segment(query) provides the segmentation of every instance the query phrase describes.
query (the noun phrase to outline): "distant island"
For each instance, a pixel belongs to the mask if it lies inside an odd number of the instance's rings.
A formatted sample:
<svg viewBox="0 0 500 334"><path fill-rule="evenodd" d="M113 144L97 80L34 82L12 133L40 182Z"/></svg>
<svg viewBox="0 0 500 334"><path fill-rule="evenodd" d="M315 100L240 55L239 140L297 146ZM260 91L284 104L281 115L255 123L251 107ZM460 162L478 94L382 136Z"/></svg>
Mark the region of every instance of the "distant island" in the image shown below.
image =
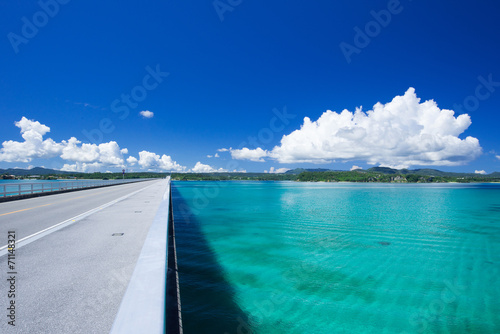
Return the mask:
<svg viewBox="0 0 500 334"><path fill-rule="evenodd" d="M322 169L309 169L297 168L280 174L268 173L243 173L239 172L205 173L173 173L139 172L113 173L104 173L100 172L88 173L70 172L37 167L30 169L0 169L0 179L33 179L40 180L63 179L95 179L148 178L162 178L170 174L173 180L186 181L285 181L312 182L332 182L397 183L435 183L456 182L460 183L493 182L500 182L500 171L485 175L472 173L463 173L445 172L434 169L417 169L413 170L405 169L394 169L386 167L375 167L365 170L360 169L351 171L345 171Z"/></svg>

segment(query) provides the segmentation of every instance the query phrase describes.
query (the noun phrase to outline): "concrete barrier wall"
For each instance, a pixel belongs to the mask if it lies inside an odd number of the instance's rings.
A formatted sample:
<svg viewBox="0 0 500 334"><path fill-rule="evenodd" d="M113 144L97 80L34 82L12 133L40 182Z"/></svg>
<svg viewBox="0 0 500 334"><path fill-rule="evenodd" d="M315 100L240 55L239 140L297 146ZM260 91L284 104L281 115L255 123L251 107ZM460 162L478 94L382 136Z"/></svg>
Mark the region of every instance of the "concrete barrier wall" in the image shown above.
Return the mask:
<svg viewBox="0 0 500 334"><path fill-rule="evenodd" d="M178 285L177 267L175 249L175 237L172 210L170 182L170 177L167 177L167 185L160 205L149 231L131 279L114 322L111 333L116 334L133 334L142 333L155 334L166 333L173 334L182 333L182 322L180 314L180 299Z"/></svg>

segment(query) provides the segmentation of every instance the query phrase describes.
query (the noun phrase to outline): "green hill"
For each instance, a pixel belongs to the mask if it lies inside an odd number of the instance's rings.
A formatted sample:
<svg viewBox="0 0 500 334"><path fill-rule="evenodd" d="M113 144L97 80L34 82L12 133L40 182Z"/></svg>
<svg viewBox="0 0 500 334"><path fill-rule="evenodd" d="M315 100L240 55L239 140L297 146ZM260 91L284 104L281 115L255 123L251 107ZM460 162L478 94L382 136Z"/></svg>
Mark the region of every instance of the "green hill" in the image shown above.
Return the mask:
<svg viewBox="0 0 500 334"><path fill-rule="evenodd" d="M0 175L5 174L19 176L41 175L53 175L72 174L72 172L60 171L61 170L48 169L41 167L35 167L31 169L22 169L14 168L4 169L0 169Z"/></svg>

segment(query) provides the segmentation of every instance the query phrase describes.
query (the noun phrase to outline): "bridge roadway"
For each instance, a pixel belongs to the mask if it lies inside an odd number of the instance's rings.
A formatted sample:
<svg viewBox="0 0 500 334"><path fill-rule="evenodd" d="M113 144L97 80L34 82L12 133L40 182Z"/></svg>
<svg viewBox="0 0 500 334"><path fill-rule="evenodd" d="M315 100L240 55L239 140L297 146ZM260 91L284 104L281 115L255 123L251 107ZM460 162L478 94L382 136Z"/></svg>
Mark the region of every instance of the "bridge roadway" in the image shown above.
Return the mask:
<svg viewBox="0 0 500 334"><path fill-rule="evenodd" d="M109 333L132 274L149 229L157 211L167 186L167 180L154 180L27 199L0 204L0 333ZM7 248L8 231L15 231L16 244L14 264L15 280L15 298L9 298L8 294L12 287L9 274ZM15 326L9 325L8 308L13 299L15 303Z"/></svg>

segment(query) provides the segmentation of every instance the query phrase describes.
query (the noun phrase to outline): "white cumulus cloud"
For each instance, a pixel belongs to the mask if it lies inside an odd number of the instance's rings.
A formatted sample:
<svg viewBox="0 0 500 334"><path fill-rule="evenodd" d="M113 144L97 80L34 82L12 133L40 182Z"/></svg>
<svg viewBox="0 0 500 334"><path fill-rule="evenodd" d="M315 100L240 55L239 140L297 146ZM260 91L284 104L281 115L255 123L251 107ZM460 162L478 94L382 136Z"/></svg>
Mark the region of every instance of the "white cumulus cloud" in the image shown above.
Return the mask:
<svg viewBox="0 0 500 334"><path fill-rule="evenodd" d="M363 168L356 165L353 165L350 170L351 171L363 169Z"/></svg>
<svg viewBox="0 0 500 334"><path fill-rule="evenodd" d="M281 168L275 169L274 167L270 167L270 170L269 171L265 170L264 172L266 173L270 173L279 174L284 173L289 170L291 169L287 168Z"/></svg>
<svg viewBox="0 0 500 334"><path fill-rule="evenodd" d="M99 144L100 145L92 144L82 143L74 137L71 137L67 142L63 141L64 147L62 151L61 158L67 160L78 162L83 162L87 163L92 162L99 162L107 166L115 166L120 167L124 165L123 153L124 151L128 152L128 149L120 149L119 145L115 141Z"/></svg>
<svg viewBox="0 0 500 334"><path fill-rule="evenodd" d="M43 136L50 131L49 127L40 123L37 121L29 120L25 117L22 117L22 119L14 124L21 129L21 135L24 140L23 142L9 140L2 143L2 148L0 148L0 161L13 162L29 162L34 158L49 158L59 155L64 147L64 144L58 143L51 139L43 139Z"/></svg>
<svg viewBox="0 0 500 334"><path fill-rule="evenodd" d="M132 166L134 166L136 163L137 165L138 159L132 156L130 156L126 159L127 163L128 163Z"/></svg>
<svg viewBox="0 0 500 334"><path fill-rule="evenodd" d="M61 169L62 171L77 172L89 172L98 171L104 165L98 162L90 163L81 162L77 162L74 164L64 164L62 168Z"/></svg>
<svg viewBox="0 0 500 334"><path fill-rule="evenodd" d="M141 111L139 114L145 118L153 118L154 114L153 112L146 110L145 111Z"/></svg>
<svg viewBox="0 0 500 334"><path fill-rule="evenodd" d="M257 162L264 162L264 157L268 156L268 152L259 147L260 148L254 149L243 148L241 149L230 149L231 155L233 159L244 160L249 160Z"/></svg>
<svg viewBox="0 0 500 334"><path fill-rule="evenodd" d="M500 160L500 155L496 155L496 158Z"/></svg>
<svg viewBox="0 0 500 334"><path fill-rule="evenodd" d="M122 166L124 162L123 157L123 153L127 153L128 149L120 149L116 142L112 141L98 145L94 144L83 143L73 136L67 140L63 140L59 143L50 138L46 139L42 138L50 131L49 127L39 122L22 117L20 121L14 124L21 129L21 135L24 140L23 142L11 141L13 140L3 142L0 151L0 161L14 162L18 161L23 162L29 162L34 158L50 158L58 156L64 160L75 162L75 164L65 164L63 168L74 171L82 171L92 167L101 166Z"/></svg>
<svg viewBox="0 0 500 334"><path fill-rule="evenodd" d="M202 164L201 162L197 162L195 166L192 168L192 172L197 173L207 173L222 172L226 172L228 171L222 168L216 169L211 166L206 164Z"/></svg>
<svg viewBox="0 0 500 334"><path fill-rule="evenodd" d="M65 147L63 148L61 156L62 159L67 160L82 162L91 162L97 160L99 157L99 147L95 144L86 144L88 143L81 144L81 141L77 140L75 137L71 137L67 142Z"/></svg>
<svg viewBox="0 0 500 334"><path fill-rule="evenodd" d="M122 151L116 141L111 141L109 142L98 145L100 155L99 160L102 163L106 165L119 166L123 166L124 162Z"/></svg>
<svg viewBox="0 0 500 334"><path fill-rule="evenodd" d="M138 163L142 168L149 169L158 169L168 171L182 171L186 169L186 167L180 165L175 161L173 161L171 157L164 154L161 156L155 153L142 150L144 151L139 152L139 158Z"/></svg>
<svg viewBox="0 0 500 334"><path fill-rule="evenodd" d="M360 107L353 112L345 110L339 113L328 110L315 122L306 117L301 128L283 137L280 144L268 152L261 149L240 151L239 158L253 159L256 155L260 162L265 155L282 163L329 163L336 160L346 161L353 160L363 160L370 164L376 164L398 168L407 168L412 165L454 166L464 164L478 157L482 152L478 139L469 136L464 139L458 137L472 124L469 115L465 114L455 117L452 110L438 108L436 102L429 100L421 103L413 88L409 88L403 96L397 96L388 104L376 103L371 111L363 112Z"/></svg>
<svg viewBox="0 0 500 334"><path fill-rule="evenodd" d="M121 148L116 141L112 141L98 144L83 143L75 137L57 142L50 138L46 139L42 138L50 131L49 127L37 121L22 117L20 121L13 124L21 129L21 135L24 141L20 142L10 140L3 142L0 148L0 161L13 162L29 162L35 158L50 158L58 156L62 159L67 161L60 170L80 172L97 171L102 168L111 167L116 167L125 168L125 163L124 154L128 154L128 148ZM144 151L139 152L139 160L131 155L125 160L129 165L133 166L137 164L144 168L149 169L179 171L185 171L186 167L179 164L166 154L160 156L152 152Z"/></svg>
<svg viewBox="0 0 500 334"><path fill-rule="evenodd" d="M484 175L488 173L484 170L475 170L475 173L478 174Z"/></svg>

